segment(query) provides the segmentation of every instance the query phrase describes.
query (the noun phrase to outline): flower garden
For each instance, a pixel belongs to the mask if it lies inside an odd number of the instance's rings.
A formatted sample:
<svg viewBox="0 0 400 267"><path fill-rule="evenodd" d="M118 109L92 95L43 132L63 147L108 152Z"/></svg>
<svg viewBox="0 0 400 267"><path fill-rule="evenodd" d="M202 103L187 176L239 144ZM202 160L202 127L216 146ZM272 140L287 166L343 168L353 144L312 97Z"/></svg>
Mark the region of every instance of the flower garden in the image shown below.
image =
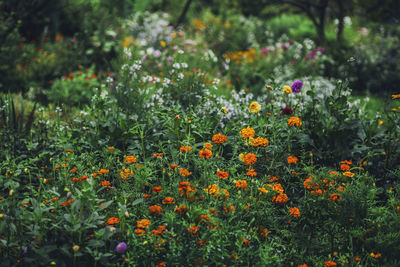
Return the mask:
<svg viewBox="0 0 400 267"><path fill-rule="evenodd" d="M373 96L365 97L352 93L351 62L338 63L326 47L321 47L311 38L293 39L264 28L261 21L236 14L216 15L208 10L179 27L172 26L173 15L160 12L143 12L120 20L87 43L75 36L70 38L58 34L55 41L43 40L38 44L21 39L16 49L24 54L16 60L16 81L29 83L28 89L20 95L12 91L0 95L0 253L2 266L333 266L400 266L400 90L396 84L372 106ZM353 44L372 42L373 37L357 31ZM329 77L324 73L336 68L350 79ZM356 30L348 25L349 34Z"/></svg>

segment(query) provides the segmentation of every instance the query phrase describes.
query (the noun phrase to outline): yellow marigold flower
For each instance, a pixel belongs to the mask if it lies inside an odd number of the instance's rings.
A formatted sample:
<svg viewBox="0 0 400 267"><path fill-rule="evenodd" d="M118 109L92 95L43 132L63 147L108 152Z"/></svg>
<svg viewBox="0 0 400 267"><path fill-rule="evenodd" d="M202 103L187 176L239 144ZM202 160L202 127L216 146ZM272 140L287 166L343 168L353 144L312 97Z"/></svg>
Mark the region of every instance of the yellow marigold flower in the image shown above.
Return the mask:
<svg viewBox="0 0 400 267"><path fill-rule="evenodd" d="M257 162L257 158L255 154L253 153L248 153L244 155L243 160L245 164L245 165L250 166L248 165L253 165Z"/></svg>
<svg viewBox="0 0 400 267"><path fill-rule="evenodd" d="M208 188L204 189L204 191L208 194L219 194L219 190L217 185L215 184L211 185L209 185Z"/></svg>
<svg viewBox="0 0 400 267"><path fill-rule="evenodd" d="M242 139L248 139L246 138L254 137L255 133L254 129L249 126L247 126L247 128L242 129L239 133L242 137Z"/></svg>
<svg viewBox="0 0 400 267"><path fill-rule="evenodd" d="M261 109L261 105L257 102L255 102L255 101L251 103L249 107L250 112L254 114L257 113L259 113Z"/></svg>
<svg viewBox="0 0 400 267"><path fill-rule="evenodd" d="M132 176L133 176L133 171L131 171L131 170L127 168L127 169L124 170L120 172L120 178L124 180Z"/></svg>
<svg viewBox="0 0 400 267"><path fill-rule="evenodd" d="M163 48L164 47L166 46L166 42L162 40L161 42L160 40L160 44Z"/></svg>
<svg viewBox="0 0 400 267"><path fill-rule="evenodd" d="M292 90L290 86L286 85L284 87L283 85L283 90L285 94L290 95L288 94L292 93Z"/></svg>
<svg viewBox="0 0 400 267"><path fill-rule="evenodd" d="M302 122L300 118L296 117L290 117L288 121L288 125L290 126L294 126L298 127L302 126Z"/></svg>
<svg viewBox="0 0 400 267"><path fill-rule="evenodd" d="M259 190L259 191L263 193L268 194L266 193L270 192L263 187L257 189Z"/></svg>
<svg viewBox="0 0 400 267"><path fill-rule="evenodd" d="M240 153L239 156L239 160L243 162L244 162L244 153Z"/></svg>
<svg viewBox="0 0 400 267"><path fill-rule="evenodd" d="M290 207L289 214L296 218L299 217L300 217L300 210L296 207L292 207L291 209Z"/></svg>
<svg viewBox="0 0 400 267"><path fill-rule="evenodd" d="M344 172L343 175L350 177L353 177L355 174L351 172L347 171L348 172Z"/></svg>
<svg viewBox="0 0 400 267"><path fill-rule="evenodd" d="M216 134L212 137L212 142L216 144L226 143L227 141L227 136L223 134L218 134L220 133Z"/></svg>

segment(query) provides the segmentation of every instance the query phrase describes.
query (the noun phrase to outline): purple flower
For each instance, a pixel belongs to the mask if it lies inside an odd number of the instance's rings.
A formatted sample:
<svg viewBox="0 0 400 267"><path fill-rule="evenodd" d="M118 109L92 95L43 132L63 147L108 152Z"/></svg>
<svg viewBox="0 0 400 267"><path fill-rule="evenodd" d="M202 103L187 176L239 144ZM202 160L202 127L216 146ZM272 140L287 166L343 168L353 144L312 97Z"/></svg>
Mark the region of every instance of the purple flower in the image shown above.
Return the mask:
<svg viewBox="0 0 400 267"><path fill-rule="evenodd" d="M127 250L127 246L125 242L120 242L116 247L116 249L115 247L116 252L121 254L125 252Z"/></svg>
<svg viewBox="0 0 400 267"><path fill-rule="evenodd" d="M303 83L300 81L299 80L295 81L292 85L291 88L294 93L300 93L303 86Z"/></svg>
<svg viewBox="0 0 400 267"><path fill-rule="evenodd" d="M286 107L282 109L282 114L287 115L289 115L293 113L293 111L290 107Z"/></svg>
<svg viewBox="0 0 400 267"><path fill-rule="evenodd" d="M27 254L28 252L28 247L25 247L24 250L24 254Z"/></svg>

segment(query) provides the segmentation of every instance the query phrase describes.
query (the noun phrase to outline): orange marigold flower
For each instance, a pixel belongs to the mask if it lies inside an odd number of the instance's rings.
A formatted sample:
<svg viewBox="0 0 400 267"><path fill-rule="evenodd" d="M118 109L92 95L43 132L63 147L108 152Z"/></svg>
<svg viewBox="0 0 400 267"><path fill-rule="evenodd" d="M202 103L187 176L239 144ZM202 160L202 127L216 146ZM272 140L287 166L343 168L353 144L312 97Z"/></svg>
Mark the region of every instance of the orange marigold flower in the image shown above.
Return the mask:
<svg viewBox="0 0 400 267"><path fill-rule="evenodd" d="M355 174L349 171L345 172L342 174L349 177L353 177Z"/></svg>
<svg viewBox="0 0 400 267"><path fill-rule="evenodd" d="M228 172L222 171L217 171L217 177L219 177L221 179L225 179L229 177L229 176Z"/></svg>
<svg viewBox="0 0 400 267"><path fill-rule="evenodd" d="M279 193L283 193L284 191L284 190L281 184L279 183L275 183L277 184L272 185L272 189L276 192Z"/></svg>
<svg viewBox="0 0 400 267"><path fill-rule="evenodd" d="M291 156L287 157L287 160L288 164L297 164L298 160L298 158L294 156Z"/></svg>
<svg viewBox="0 0 400 267"><path fill-rule="evenodd" d="M322 191L321 189L318 189L314 190L310 192L312 196L321 196L323 192Z"/></svg>
<svg viewBox="0 0 400 267"><path fill-rule="evenodd" d="M376 259L380 257L381 257L381 253L376 253L376 254L372 252L371 251L370 256Z"/></svg>
<svg viewBox="0 0 400 267"><path fill-rule="evenodd" d="M354 259L354 262L361 262L361 258L360 258L356 256Z"/></svg>
<svg viewBox="0 0 400 267"><path fill-rule="evenodd" d="M111 183L108 181L105 180L101 182L100 186L106 187L110 187Z"/></svg>
<svg viewBox="0 0 400 267"><path fill-rule="evenodd" d="M184 145L178 150L182 153L187 152L189 152L193 149L191 148L193 147Z"/></svg>
<svg viewBox="0 0 400 267"><path fill-rule="evenodd" d="M180 172L180 174L183 176L188 176L192 174L193 173L189 171L186 169L182 169L181 167Z"/></svg>
<svg viewBox="0 0 400 267"><path fill-rule="evenodd" d="M143 219L139 221L137 221L137 227L140 228L145 229L149 227L151 223L151 221L147 219Z"/></svg>
<svg viewBox="0 0 400 267"><path fill-rule="evenodd" d="M135 228L135 232L138 236L142 236L146 235L146 234L145 230L138 228L136 230Z"/></svg>
<svg viewBox="0 0 400 267"><path fill-rule="evenodd" d="M207 149L212 150L212 144L207 142L207 144L206 142L203 146L203 148Z"/></svg>
<svg viewBox="0 0 400 267"><path fill-rule="evenodd" d="M288 121L288 125L290 126L294 126L298 127L302 126L302 122L300 118L296 117L290 117Z"/></svg>
<svg viewBox="0 0 400 267"><path fill-rule="evenodd" d="M191 236L198 236L199 234L199 227L198 227L195 225L190 225L192 226L188 226L186 229Z"/></svg>
<svg viewBox="0 0 400 267"><path fill-rule="evenodd" d="M254 169L247 169L247 171L246 175L254 177L255 176L257 176L257 172L254 171Z"/></svg>
<svg viewBox="0 0 400 267"><path fill-rule="evenodd" d="M198 189L193 188L190 183L191 182L185 181L181 182L180 182L178 186L179 186L179 191L181 196L186 195L186 197L190 197L190 193L193 192L194 192Z"/></svg>
<svg viewBox="0 0 400 267"><path fill-rule="evenodd" d="M187 211L187 207L185 205L181 205L178 207L176 207L174 213L178 213L182 215L186 213Z"/></svg>
<svg viewBox="0 0 400 267"><path fill-rule="evenodd" d="M341 196L339 194L335 193L334 193L330 195L330 200L331 202L335 202L341 200Z"/></svg>
<svg viewBox="0 0 400 267"><path fill-rule="evenodd" d="M239 133L242 137L242 139L248 139L246 138L254 137L255 133L254 129L249 126L247 126L247 128L242 129Z"/></svg>
<svg viewBox="0 0 400 267"><path fill-rule="evenodd" d="M350 166L346 164L342 164L340 167L340 168L342 171L346 171L350 170Z"/></svg>
<svg viewBox="0 0 400 267"><path fill-rule="evenodd" d="M166 267L167 266L165 262L164 261L161 261L157 262L158 263L154 266L157 267Z"/></svg>
<svg viewBox="0 0 400 267"><path fill-rule="evenodd" d="M102 170L98 171L98 174L102 174L109 173L109 170L107 169L100 169Z"/></svg>
<svg viewBox="0 0 400 267"><path fill-rule="evenodd" d="M156 193L160 193L162 191L162 187L158 186L154 186L156 187L153 187L152 191Z"/></svg>
<svg viewBox="0 0 400 267"><path fill-rule="evenodd" d="M157 205L152 205L154 206L150 206L149 209L150 213L154 214L155 215L160 216L162 212L162 207L161 207Z"/></svg>
<svg viewBox="0 0 400 267"><path fill-rule="evenodd" d="M206 245L207 242L204 240L199 240L197 243L197 245L200 247L204 247L202 246Z"/></svg>
<svg viewBox="0 0 400 267"><path fill-rule="evenodd" d="M165 232L165 231L167 227L166 225L162 225L158 226L158 229L153 230L151 233L151 235L159 236L160 235Z"/></svg>
<svg viewBox="0 0 400 267"><path fill-rule="evenodd" d="M288 200L288 198L286 194L284 193L280 193L282 194L278 194L278 195L273 197L272 200L274 202L279 204L283 204L287 202Z"/></svg>
<svg viewBox="0 0 400 267"><path fill-rule="evenodd" d="M153 158L162 158L164 155L164 153L154 153L153 156Z"/></svg>
<svg viewBox="0 0 400 267"><path fill-rule="evenodd" d="M340 162L341 164L345 164L352 165L352 161L350 160L351 161L345 160Z"/></svg>
<svg viewBox="0 0 400 267"><path fill-rule="evenodd" d="M276 182L280 180L280 177L276 176L271 176L273 177L270 176L268 177L270 182Z"/></svg>
<svg viewBox="0 0 400 267"><path fill-rule="evenodd" d="M75 167L69 172L74 173L79 169L76 167Z"/></svg>
<svg viewBox="0 0 400 267"><path fill-rule="evenodd" d="M110 146L108 147L107 148L107 149L113 152L117 151L116 150L114 147Z"/></svg>
<svg viewBox="0 0 400 267"><path fill-rule="evenodd" d="M298 267L308 267L308 265L306 264L301 264L303 265L298 265Z"/></svg>
<svg viewBox="0 0 400 267"><path fill-rule="evenodd" d="M336 171L331 171L330 170L329 175L336 175L339 173Z"/></svg>
<svg viewBox="0 0 400 267"><path fill-rule="evenodd" d="M120 222L120 219L116 217L112 217L108 219L106 223L106 225L112 225L116 224Z"/></svg>
<svg viewBox="0 0 400 267"><path fill-rule="evenodd" d="M253 165L257 162L257 158L255 154L253 153L248 153L243 156L243 160L245 164L245 165L249 166Z"/></svg>
<svg viewBox="0 0 400 267"><path fill-rule="evenodd" d="M242 240L242 246L245 246L249 247L250 245L250 241L248 239L244 238L242 238L241 242Z"/></svg>
<svg viewBox="0 0 400 267"><path fill-rule="evenodd" d="M263 187L257 189L259 190L259 191L263 193L267 194L269 191Z"/></svg>
<svg viewBox="0 0 400 267"><path fill-rule="evenodd" d="M148 194L145 194L144 193L143 198L149 198L152 197Z"/></svg>
<svg viewBox="0 0 400 267"><path fill-rule="evenodd" d="M79 178L75 177L74 177L70 180L73 182L79 182L80 181Z"/></svg>
<svg viewBox="0 0 400 267"><path fill-rule="evenodd" d="M135 156L130 155L132 156L127 156L125 157L125 161L130 164L135 163L137 162L137 158L136 160Z"/></svg>
<svg viewBox="0 0 400 267"><path fill-rule="evenodd" d="M216 144L220 144L228 142L227 141L227 136L223 134L215 134L212 138L212 142Z"/></svg>
<svg viewBox="0 0 400 267"><path fill-rule="evenodd" d="M289 214L296 218L299 217L300 217L300 210L296 207L292 207L291 209L290 207Z"/></svg>
<svg viewBox="0 0 400 267"><path fill-rule="evenodd" d="M247 181L245 180L238 180L237 182L236 180L235 186L240 189L247 190Z"/></svg>
<svg viewBox="0 0 400 267"><path fill-rule="evenodd" d="M254 146L255 147L267 147L269 144L269 140L266 138L259 137L252 139L251 137L250 140L250 145Z"/></svg>
<svg viewBox="0 0 400 267"><path fill-rule="evenodd" d="M269 234L269 233L268 229L264 228L265 227L260 227L260 236L264 238L266 238Z"/></svg>
<svg viewBox="0 0 400 267"><path fill-rule="evenodd" d="M330 260L328 262L327 260L324 264L324 267L334 267L338 265L334 262Z"/></svg>
<svg viewBox="0 0 400 267"><path fill-rule="evenodd" d="M161 202L164 204L175 204L174 199L173 197L167 197Z"/></svg>
<svg viewBox="0 0 400 267"><path fill-rule="evenodd" d="M168 167L172 170L173 170L179 167L178 166L177 164L173 164Z"/></svg>
<svg viewBox="0 0 400 267"><path fill-rule="evenodd" d="M199 156L202 158L208 159L212 157L212 151L208 149L205 148L205 149L200 150L199 152Z"/></svg>

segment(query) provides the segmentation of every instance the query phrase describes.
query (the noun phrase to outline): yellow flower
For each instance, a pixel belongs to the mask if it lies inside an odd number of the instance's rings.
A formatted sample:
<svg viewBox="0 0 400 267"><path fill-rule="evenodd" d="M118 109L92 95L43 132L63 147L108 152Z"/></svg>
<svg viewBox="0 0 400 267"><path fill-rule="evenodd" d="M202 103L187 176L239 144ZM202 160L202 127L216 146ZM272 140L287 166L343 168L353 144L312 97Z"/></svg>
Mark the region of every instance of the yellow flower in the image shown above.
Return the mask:
<svg viewBox="0 0 400 267"><path fill-rule="evenodd" d="M126 36L123 42L123 47L127 47L131 45L133 43L134 39L133 37L129 36L127 38Z"/></svg>
<svg viewBox="0 0 400 267"><path fill-rule="evenodd" d="M353 177L355 174L351 172L347 171L348 172L344 172L343 175L350 177Z"/></svg>
<svg viewBox="0 0 400 267"><path fill-rule="evenodd" d="M227 108L226 107L222 107L221 110L224 114L227 114Z"/></svg>
<svg viewBox="0 0 400 267"><path fill-rule="evenodd" d="M257 102L255 102L255 101L251 103L249 107L250 112L254 114L257 113L259 113L261 109L261 105Z"/></svg>
<svg viewBox="0 0 400 267"><path fill-rule="evenodd" d="M160 41L160 45L163 47L167 46L166 45L166 42L164 41Z"/></svg>
<svg viewBox="0 0 400 267"><path fill-rule="evenodd" d="M379 126L383 124L384 123L381 119L381 122L380 120L378 124Z"/></svg>
<svg viewBox="0 0 400 267"><path fill-rule="evenodd" d="M292 90L290 86L286 85L283 87L283 89L284 93L288 95L293 92L292 91Z"/></svg>
<svg viewBox="0 0 400 267"><path fill-rule="evenodd" d="M244 162L244 153L240 153L239 156L239 160L243 162Z"/></svg>

